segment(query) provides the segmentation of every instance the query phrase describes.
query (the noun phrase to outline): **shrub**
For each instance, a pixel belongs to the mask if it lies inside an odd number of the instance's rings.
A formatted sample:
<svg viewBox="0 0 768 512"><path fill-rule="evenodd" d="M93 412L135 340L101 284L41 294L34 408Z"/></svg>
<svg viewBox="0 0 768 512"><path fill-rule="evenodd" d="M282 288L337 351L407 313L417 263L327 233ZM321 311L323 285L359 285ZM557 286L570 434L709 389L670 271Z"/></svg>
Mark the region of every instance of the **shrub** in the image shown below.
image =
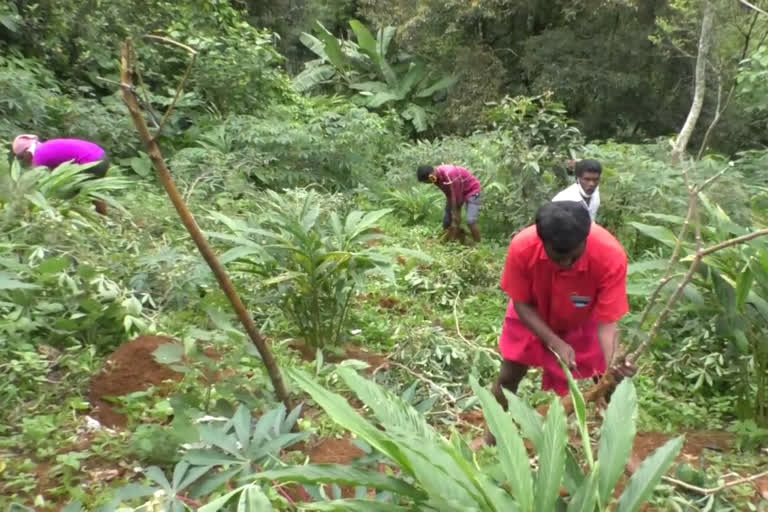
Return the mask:
<svg viewBox="0 0 768 512"><path fill-rule="evenodd" d="M234 220L217 213L215 217L229 228L232 234L211 233L214 237L230 241L234 246L222 256L222 262L240 262L240 269L258 274L263 280L261 284L270 295L270 300L277 304L293 322L298 331L311 346L316 347L337 343L340 339L351 298L360 288L366 275L376 272L392 275L393 257L380 247L366 243L382 238L381 234L374 232L374 225L390 210L381 210L365 213L354 209L343 219L335 212L323 211L321 197L311 191L295 199L269 191L264 201L263 221L257 222L246 222Z"/></svg>

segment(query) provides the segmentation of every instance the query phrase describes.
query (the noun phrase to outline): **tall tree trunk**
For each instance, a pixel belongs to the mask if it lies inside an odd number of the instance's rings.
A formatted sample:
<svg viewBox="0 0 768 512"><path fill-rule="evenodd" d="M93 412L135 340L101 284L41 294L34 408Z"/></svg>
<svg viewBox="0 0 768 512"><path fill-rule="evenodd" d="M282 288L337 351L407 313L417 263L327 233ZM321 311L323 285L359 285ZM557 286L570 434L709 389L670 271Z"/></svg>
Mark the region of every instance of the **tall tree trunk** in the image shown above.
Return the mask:
<svg viewBox="0 0 768 512"><path fill-rule="evenodd" d="M714 8L711 1L705 0L702 21L695 72L694 95L691 107L685 122L673 145L671 156L674 161L681 161L701 112L706 90L706 73L707 59L712 39L712 27L714 15Z"/></svg>

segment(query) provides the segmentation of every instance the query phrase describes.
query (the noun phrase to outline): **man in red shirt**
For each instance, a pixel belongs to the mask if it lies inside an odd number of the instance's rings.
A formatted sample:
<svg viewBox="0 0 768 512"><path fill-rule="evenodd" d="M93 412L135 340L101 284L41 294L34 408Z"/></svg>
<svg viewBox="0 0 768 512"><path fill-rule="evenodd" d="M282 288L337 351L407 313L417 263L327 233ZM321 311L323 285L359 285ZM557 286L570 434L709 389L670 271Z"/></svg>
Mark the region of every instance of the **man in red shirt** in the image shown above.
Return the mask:
<svg viewBox="0 0 768 512"><path fill-rule="evenodd" d="M542 390L552 389L560 396L568 393L567 379L558 362L555 353L568 366L575 378L582 379L601 375L613 361L618 337L617 321L628 311L625 282L627 267L627 258L622 246L607 230L592 222L586 209L576 201L548 202L537 212L535 225L526 228L514 237L509 246L500 285L510 298L499 342L499 348L503 359L500 374L492 390L499 403L506 409L507 403L502 387L514 393L529 367L542 367ZM635 368L622 363L615 368L620 377L633 376ZM493 442L492 436L486 433L486 442Z"/></svg>
<svg viewBox="0 0 768 512"><path fill-rule="evenodd" d="M425 165L417 168L417 178L420 182L433 184L442 190L446 197L446 204L443 219L443 226L446 231L450 229L454 223L458 227L460 220L460 209L466 202L466 221L475 243L480 242L480 233L476 223L481 204L480 199L481 186L477 178L464 168L453 165L444 164L436 167Z"/></svg>

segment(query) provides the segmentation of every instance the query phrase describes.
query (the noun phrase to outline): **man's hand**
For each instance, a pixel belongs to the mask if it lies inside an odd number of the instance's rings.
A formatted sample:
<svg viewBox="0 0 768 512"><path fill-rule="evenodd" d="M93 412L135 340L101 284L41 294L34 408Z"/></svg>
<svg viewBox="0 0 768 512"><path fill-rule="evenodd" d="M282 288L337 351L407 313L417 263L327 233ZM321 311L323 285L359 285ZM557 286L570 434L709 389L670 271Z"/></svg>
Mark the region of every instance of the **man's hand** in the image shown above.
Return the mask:
<svg viewBox="0 0 768 512"><path fill-rule="evenodd" d="M627 362L624 356L618 358L613 367L613 370L616 374L618 378L618 382L624 378L630 378L634 376L637 371L637 367L632 363Z"/></svg>
<svg viewBox="0 0 768 512"><path fill-rule="evenodd" d="M575 352L572 347L563 340L559 340L550 347L560 358L567 367L571 370L576 369L576 361Z"/></svg>

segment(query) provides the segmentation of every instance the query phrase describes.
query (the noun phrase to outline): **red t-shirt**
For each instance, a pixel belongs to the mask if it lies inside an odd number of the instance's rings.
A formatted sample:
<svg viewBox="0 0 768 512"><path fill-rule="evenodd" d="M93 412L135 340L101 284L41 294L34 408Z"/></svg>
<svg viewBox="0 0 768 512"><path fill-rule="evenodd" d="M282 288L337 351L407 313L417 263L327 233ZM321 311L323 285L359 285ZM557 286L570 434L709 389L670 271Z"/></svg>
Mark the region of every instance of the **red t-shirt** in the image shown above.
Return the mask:
<svg viewBox="0 0 768 512"><path fill-rule="evenodd" d="M626 287L627 258L624 250L615 237L602 227L592 222L584 253L570 268L563 269L549 259L537 234L535 225L526 228L513 238L509 246L500 285L510 298L506 314L507 318L518 318L513 306L513 300L533 305L540 317L556 334L561 335L581 327L592 321L600 323L611 323L620 319L628 310Z"/></svg>
<svg viewBox="0 0 768 512"><path fill-rule="evenodd" d="M460 205L472 196L479 193L481 189L480 183L475 176L471 174L468 170L459 166L443 164L435 167L437 178L436 184L450 200L452 192Z"/></svg>

